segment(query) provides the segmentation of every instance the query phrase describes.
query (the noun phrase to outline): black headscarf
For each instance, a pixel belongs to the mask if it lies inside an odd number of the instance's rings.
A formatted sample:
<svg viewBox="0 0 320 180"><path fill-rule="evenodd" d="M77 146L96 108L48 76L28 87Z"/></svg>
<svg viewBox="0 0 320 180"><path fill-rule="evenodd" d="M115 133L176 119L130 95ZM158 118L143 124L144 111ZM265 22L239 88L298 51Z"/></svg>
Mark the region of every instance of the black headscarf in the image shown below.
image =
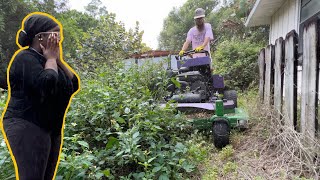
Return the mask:
<svg viewBox="0 0 320 180"><path fill-rule="evenodd" d="M24 29L19 33L19 37L18 41L21 46L23 47L31 45L34 37L37 34L41 32L45 32L58 26L58 24L52 19L44 15L36 14L34 14L27 18L24 23Z"/></svg>

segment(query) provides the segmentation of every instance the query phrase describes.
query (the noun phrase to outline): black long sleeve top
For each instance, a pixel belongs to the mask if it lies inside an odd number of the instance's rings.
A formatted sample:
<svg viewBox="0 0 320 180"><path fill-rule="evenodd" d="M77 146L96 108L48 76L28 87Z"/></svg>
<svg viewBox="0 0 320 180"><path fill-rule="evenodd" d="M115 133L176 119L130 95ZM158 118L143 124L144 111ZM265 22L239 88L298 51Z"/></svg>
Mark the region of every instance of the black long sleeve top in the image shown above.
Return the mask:
<svg viewBox="0 0 320 180"><path fill-rule="evenodd" d="M11 90L11 97L4 118L20 118L31 122L37 125L47 131L54 134L59 134L61 131L64 115L71 96L79 87L79 79L74 75L73 79L70 79L64 71L58 66L58 73L52 69L44 69L46 60L43 56L31 49L21 50L15 57L10 68L9 78Z"/></svg>

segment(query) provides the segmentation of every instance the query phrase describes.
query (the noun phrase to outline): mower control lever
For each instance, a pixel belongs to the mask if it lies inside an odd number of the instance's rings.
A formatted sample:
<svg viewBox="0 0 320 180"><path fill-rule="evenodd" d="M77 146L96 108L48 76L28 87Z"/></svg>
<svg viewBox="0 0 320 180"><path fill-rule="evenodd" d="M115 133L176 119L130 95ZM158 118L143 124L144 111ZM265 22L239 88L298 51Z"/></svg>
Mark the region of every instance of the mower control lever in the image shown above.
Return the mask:
<svg viewBox="0 0 320 180"><path fill-rule="evenodd" d="M175 55L176 60L180 60L183 58L181 57L187 56L191 56L191 58L193 54L198 53L205 53L207 57L208 55L209 57L209 52L206 50L202 50L198 52L197 52L194 50L188 50L190 51L186 51L185 54L184 52L182 56L177 55L176 57Z"/></svg>

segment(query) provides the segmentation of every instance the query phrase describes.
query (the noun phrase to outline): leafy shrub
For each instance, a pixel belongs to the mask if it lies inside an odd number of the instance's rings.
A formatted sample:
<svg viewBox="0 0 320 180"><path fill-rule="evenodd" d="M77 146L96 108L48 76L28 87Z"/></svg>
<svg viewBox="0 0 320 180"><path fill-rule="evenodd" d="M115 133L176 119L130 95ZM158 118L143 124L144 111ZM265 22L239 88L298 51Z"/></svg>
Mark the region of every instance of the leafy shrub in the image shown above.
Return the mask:
<svg viewBox="0 0 320 180"><path fill-rule="evenodd" d="M1 133L0 138L0 170L1 168L0 175L0 179L13 180L15 179L14 167L8 150L7 149L4 139Z"/></svg>
<svg viewBox="0 0 320 180"><path fill-rule="evenodd" d="M102 66L95 72L86 78L82 78L81 91L73 99L66 118L63 147L56 179L164 179L186 179L197 174L197 165L207 157L212 146L207 145L200 135L190 133L188 123L183 120L184 116L169 106L162 108L157 103L163 95L167 80L165 73L160 66L147 64L145 67L126 69L120 64L116 63L114 67ZM14 168L8 151L0 136L0 179L14 179ZM1 107L4 107L5 97L2 97Z"/></svg>
<svg viewBox="0 0 320 180"><path fill-rule="evenodd" d="M15 179L15 175L13 163L12 161L8 150L3 136L1 132L0 135L0 179L10 180L14 180ZM0 112L2 112L4 107L5 107L5 103L7 95L6 93L1 96L0 97ZM1 128L2 124L2 122L0 125Z"/></svg>
<svg viewBox="0 0 320 180"><path fill-rule="evenodd" d="M122 65L117 65L112 68L103 65L97 72L96 78L82 80L82 88L79 94L74 98L67 116L66 128L63 153L60 158L61 162L58 172L58 179L84 178L89 179L99 179L106 176L110 179L120 178L127 179L184 179L184 176L195 170L195 166L188 157L188 146L184 141L188 135L185 128L187 124L182 119L182 115L178 113L171 107L160 108L156 102L162 95L160 93L166 84L165 71L155 65L147 65L143 67L135 67L128 69L124 69ZM150 88L157 89L156 91L151 91Z"/></svg>
<svg viewBox="0 0 320 180"><path fill-rule="evenodd" d="M224 41L217 46L217 50L214 55L213 61L215 72L216 74L220 74L224 76L226 85L234 88L244 90L248 88L250 84L258 82L259 75L257 65L258 53L262 46L259 44L253 43L248 40L233 39L233 40Z"/></svg>
<svg viewBox="0 0 320 180"><path fill-rule="evenodd" d="M7 149L4 139L1 133L0 138L0 170L1 168L0 175L0 179L13 180L15 179L14 167L8 150Z"/></svg>

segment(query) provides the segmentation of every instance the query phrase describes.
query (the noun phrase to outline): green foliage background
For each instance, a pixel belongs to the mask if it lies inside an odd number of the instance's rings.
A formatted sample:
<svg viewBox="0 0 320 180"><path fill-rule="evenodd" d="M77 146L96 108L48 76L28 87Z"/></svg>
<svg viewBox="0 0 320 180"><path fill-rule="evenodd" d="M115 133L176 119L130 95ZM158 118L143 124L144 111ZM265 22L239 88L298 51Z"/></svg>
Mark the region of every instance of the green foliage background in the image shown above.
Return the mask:
<svg viewBox="0 0 320 180"><path fill-rule="evenodd" d="M149 89L150 81L146 81L146 77L152 79L165 80L165 76L164 72L153 70L158 68L150 66L137 68L137 67L125 70L122 65L116 65L111 69L105 66L97 70L97 75L95 79L84 80L82 89L73 102L71 108L68 112L64 148L64 152L61 158L61 164L58 173L60 179L68 179L68 177L85 177L89 179L98 179L105 176L111 179L117 177L141 179L143 177L150 179L157 179L161 177L163 179L182 179L189 172L194 171L194 165L188 155L188 149L186 143L184 142L187 135L185 132L186 121L182 121L181 114L176 114L171 107L163 109L158 106L152 93ZM80 151L82 155L77 155Z"/></svg>
<svg viewBox="0 0 320 180"><path fill-rule="evenodd" d="M159 48L179 51L182 47L187 35L187 33L191 27L195 26L193 18L195 9L200 7L206 10L205 22L209 22L212 26L216 43L211 42L211 53L213 61L213 67L215 67L215 73L221 73L221 75L225 75L225 79L229 88L245 90L256 81L254 77L258 76L257 72L255 69L256 64L257 52L266 45L268 41L269 31L269 27L262 27L248 28L244 26L245 21L254 2L250 0L228 0L224 1L218 0L203 0L197 1L191 0L187 0L185 4L179 8L175 8L170 12L168 16L164 21L163 28L159 37ZM244 42L243 46L240 42Z"/></svg>
<svg viewBox="0 0 320 180"><path fill-rule="evenodd" d="M259 78L258 74L257 55L263 44L254 43L249 40L232 39L231 41L224 41L218 44L216 51L214 55L214 65L215 73L223 75L225 79L225 83L228 87L232 87L241 90L245 90L250 87L257 85Z"/></svg>
<svg viewBox="0 0 320 180"><path fill-rule="evenodd" d="M173 107L159 108L157 103L163 96L167 82L165 71L161 65L155 65L147 64L142 67L125 68L121 61L135 52L143 52L151 49L142 42L143 31L139 29L139 21L134 29L126 30L123 24L115 20L116 14L110 13L102 4L100 0L93 0L85 7L86 12L67 9L68 0L13 0L9 2L0 0L0 33L7 34L0 37L0 87L6 88L6 67L12 55L18 48L15 44L16 31L20 28L22 19L29 13L35 11L46 12L53 15L62 23L64 30L63 54L65 60L80 74L82 86L80 93L76 95L67 114L64 138L63 151L60 157L60 165L58 170L57 179L186 179L195 179L201 176L198 166L206 159L213 147L207 137L190 130L185 116L175 111ZM219 40L214 52L212 52L217 73L225 75L229 86L245 90L255 80L256 74L254 70L256 55L259 49L266 41L267 28L248 29L243 26L244 18L253 2L241 0L231 0L223 2L218 9L219 0L187 0L183 6L174 8L168 15L164 23L162 31L159 37L159 49L176 51L180 49L190 27L194 26L193 13L195 8L201 7L207 10L207 21L213 24L214 31ZM15 179L13 166L2 136L0 136L0 179ZM0 107L4 108L6 97L5 89L1 97Z"/></svg>

